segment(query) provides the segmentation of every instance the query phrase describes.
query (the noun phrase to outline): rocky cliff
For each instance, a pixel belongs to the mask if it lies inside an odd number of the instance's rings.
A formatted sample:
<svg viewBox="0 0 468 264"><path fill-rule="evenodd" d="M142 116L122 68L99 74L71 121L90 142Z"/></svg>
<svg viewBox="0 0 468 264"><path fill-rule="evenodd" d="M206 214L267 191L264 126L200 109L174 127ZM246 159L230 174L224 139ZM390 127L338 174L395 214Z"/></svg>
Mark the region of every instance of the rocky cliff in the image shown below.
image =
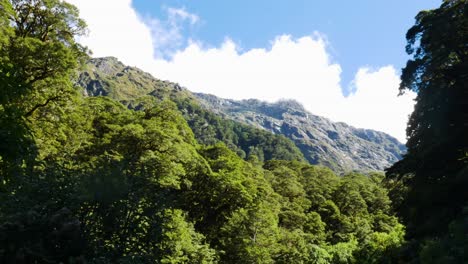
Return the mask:
<svg viewBox="0 0 468 264"><path fill-rule="evenodd" d="M239 101L227 99L222 99L212 95L197 93L196 95L204 106L212 111L231 119L260 128L264 129L276 134L282 134L294 141L309 162L313 164L322 164L338 171L360 170L358 171L382 170L390 166L401 158L406 149L398 140L385 133L372 130L355 128L342 122L333 122L326 118L314 115L304 109L302 105L295 101L285 100L274 103L269 103L253 99Z"/></svg>

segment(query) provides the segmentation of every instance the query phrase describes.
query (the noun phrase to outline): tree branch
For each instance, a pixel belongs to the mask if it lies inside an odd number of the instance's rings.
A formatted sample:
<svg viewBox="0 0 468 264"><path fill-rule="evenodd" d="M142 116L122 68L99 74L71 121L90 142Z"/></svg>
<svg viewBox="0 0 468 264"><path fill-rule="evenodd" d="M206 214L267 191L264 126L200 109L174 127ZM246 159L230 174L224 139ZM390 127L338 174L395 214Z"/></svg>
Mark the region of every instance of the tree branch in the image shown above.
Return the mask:
<svg viewBox="0 0 468 264"><path fill-rule="evenodd" d="M32 109L25 114L24 117L28 117L32 115L38 108L47 106L50 102L56 100L60 98L60 96L56 96L54 97L48 98L45 103L35 105Z"/></svg>

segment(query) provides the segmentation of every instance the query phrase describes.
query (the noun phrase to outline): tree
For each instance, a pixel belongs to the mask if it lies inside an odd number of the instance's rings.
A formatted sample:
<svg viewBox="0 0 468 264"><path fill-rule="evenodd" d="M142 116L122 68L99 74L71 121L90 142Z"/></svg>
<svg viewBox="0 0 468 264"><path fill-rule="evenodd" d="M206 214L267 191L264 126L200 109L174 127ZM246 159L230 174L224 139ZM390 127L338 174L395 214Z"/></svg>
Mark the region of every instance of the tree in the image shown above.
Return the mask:
<svg viewBox="0 0 468 264"><path fill-rule="evenodd" d="M0 176L4 177L18 173L13 167L26 161L29 166L35 152L34 141L30 133L31 127L27 124L39 110L54 104L65 103L74 92L73 85L71 78L80 61L87 57L86 49L75 41L75 37L85 32L86 24L78 16L78 9L64 1L54 0L16 0L8 1L2 0L0 6L0 56L0 142L9 142L0 146L0 160L4 169Z"/></svg>
<svg viewBox="0 0 468 264"><path fill-rule="evenodd" d="M402 71L400 89L401 94L408 90L417 92L415 108L409 119L407 130L408 143L407 141L408 152L403 159L387 171L387 176L390 181L404 180L407 190L406 196L397 208L407 225L409 238L417 238L446 233L449 221L460 216L465 202L468 198L466 187L468 183L468 174L461 172L466 165L461 159L468 150L468 92L466 84L468 80L468 4L466 0L445 0L439 8L420 12L416 17L416 24L409 29L406 36L408 43L406 50L413 57ZM398 198L398 193L391 195ZM398 192L399 188L393 191Z"/></svg>
<svg viewBox="0 0 468 264"><path fill-rule="evenodd" d="M53 122L58 123L60 111L49 111L55 106L68 104L70 96L75 93L73 86L72 77L81 59L87 56L85 48L75 42L75 37L85 32L85 24L78 16L77 8L65 2L56 0L0 0L0 143L0 195L2 202L0 209L1 234L7 234L1 237L0 243L5 250L0 251L0 263L69 262L75 257L79 258L80 252L83 248L80 225L75 215L68 209L63 207L64 198L73 181L61 182L62 171L58 170L50 174L40 173L44 160L38 159L39 150L38 143L41 139L40 133L34 130L41 127L36 122L40 116L48 119ZM48 130L53 133L47 137L60 137L60 131ZM49 181L55 177L61 180Z"/></svg>
<svg viewBox="0 0 468 264"><path fill-rule="evenodd" d="M166 210L162 212L161 229L160 234L155 235L158 245L156 256L161 259L155 263L195 263L200 264L217 263L217 259L216 252L207 245L203 243L204 237L194 230L193 224L187 222L181 210Z"/></svg>
<svg viewBox="0 0 468 264"><path fill-rule="evenodd" d="M10 27L13 32L6 44L1 47L2 58L1 69L2 90L0 101L1 105L9 105L22 101L23 113L25 117L31 116L37 109L59 99L72 84L70 78L80 61L86 57L86 49L75 41L75 37L84 34L86 25L78 16L78 9L74 6L60 0L14 0L5 4L5 10L12 10L6 14L9 23L3 27Z"/></svg>

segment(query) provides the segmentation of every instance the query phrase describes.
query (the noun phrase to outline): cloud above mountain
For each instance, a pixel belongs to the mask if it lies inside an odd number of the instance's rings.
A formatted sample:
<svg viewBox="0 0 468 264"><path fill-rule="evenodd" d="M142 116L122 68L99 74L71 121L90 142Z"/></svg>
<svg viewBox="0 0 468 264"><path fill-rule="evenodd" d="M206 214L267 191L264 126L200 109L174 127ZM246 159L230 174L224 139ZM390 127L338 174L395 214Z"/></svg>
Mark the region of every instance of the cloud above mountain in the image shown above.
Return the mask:
<svg viewBox="0 0 468 264"><path fill-rule="evenodd" d="M182 8L166 8L167 19L144 17L132 9L131 0L103 0L99 1L69 0L80 9L82 17L88 22L89 34L79 40L93 50L95 57L114 56L126 64L138 67L153 74L157 78L178 82L192 91L209 93L222 97L236 99L255 98L270 101L281 99L295 99L304 105L312 113L330 118L334 121L342 121L357 127L374 129L386 132L405 142L405 131L407 119L413 108L415 95L410 93L398 97L399 73L390 65L378 68L363 67L356 73L353 83L355 92L346 97L342 93L342 85L340 81L341 68L338 62L333 61L327 50L328 45L325 37L321 33L295 38L286 34L277 37L262 48L243 50L241 46L228 38L218 46L209 46L201 41L194 41L183 35L183 26L192 26L200 21L199 17ZM154 56L166 52L168 56Z"/></svg>

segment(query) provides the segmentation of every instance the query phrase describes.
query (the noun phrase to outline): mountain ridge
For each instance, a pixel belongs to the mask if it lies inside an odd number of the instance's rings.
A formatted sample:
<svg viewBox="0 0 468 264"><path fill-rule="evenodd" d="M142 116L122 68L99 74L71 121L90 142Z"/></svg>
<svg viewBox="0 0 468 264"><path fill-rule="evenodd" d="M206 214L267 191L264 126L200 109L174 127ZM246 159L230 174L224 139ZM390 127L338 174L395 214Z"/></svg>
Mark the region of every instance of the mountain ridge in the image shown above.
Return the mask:
<svg viewBox="0 0 468 264"><path fill-rule="evenodd" d="M307 160L313 164L324 164L336 170L334 163L340 163L338 167L343 167L347 170L360 170L364 168L368 170L383 170L401 158L406 149L397 139L383 132L367 129L353 127L343 122L333 122L327 118L315 115L309 112L297 101L288 99L270 103L255 99L236 100L219 98L215 96L201 93L194 93L201 101L203 105L213 111L224 114L228 118L264 129L276 134L282 134L291 139L300 148ZM331 158L325 159L312 152L322 152ZM331 146L332 150L323 150ZM355 166L351 159L360 166Z"/></svg>
<svg viewBox="0 0 468 264"><path fill-rule="evenodd" d="M282 135L291 140L299 148L306 160L313 164L319 164L329 167L338 172L353 171L381 171L390 166L401 158L406 149L398 140L383 132L366 129L355 128L342 122L333 122L326 118L315 115L309 112L299 103L293 100L281 100L273 104L256 99L237 100L219 98L213 95L192 92L176 83L160 80L145 72L135 67L128 67L113 57L90 59L84 70L80 72L77 84L82 87L84 96L108 96L121 102L131 108L135 108L137 99L146 96L152 96L160 100L167 99L174 101L179 105L179 110L183 112L189 124L195 124L189 120L193 117L193 113L187 113L186 104L181 102L187 100L192 104L197 104L208 111L222 118L257 128L276 135ZM205 120L206 125L213 125Z"/></svg>

